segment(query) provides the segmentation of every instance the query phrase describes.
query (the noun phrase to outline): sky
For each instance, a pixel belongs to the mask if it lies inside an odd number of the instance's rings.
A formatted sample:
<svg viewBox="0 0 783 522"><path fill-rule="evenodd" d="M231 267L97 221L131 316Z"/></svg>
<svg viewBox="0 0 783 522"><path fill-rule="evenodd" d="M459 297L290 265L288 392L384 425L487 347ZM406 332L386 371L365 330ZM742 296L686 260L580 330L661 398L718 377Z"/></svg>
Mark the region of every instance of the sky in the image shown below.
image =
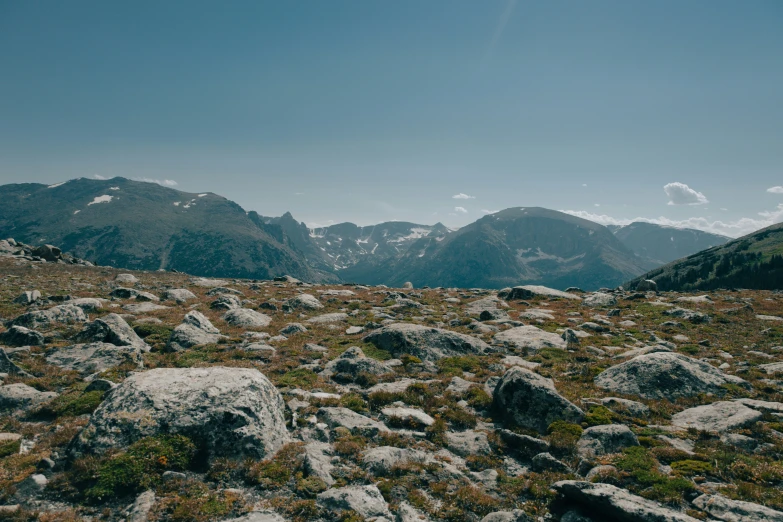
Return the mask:
<svg viewBox="0 0 783 522"><path fill-rule="evenodd" d="M348 221L363 225L394 220L459 227L497 210L518 206L538 206L567 211L608 225L641 219L738 236L783 220L783 3L778 0L655 0L523 0L267 1L137 0L133 2L0 0L0 183L38 182L50 184L77 177L148 179L189 192L216 192L266 216L288 212L312 226Z"/></svg>

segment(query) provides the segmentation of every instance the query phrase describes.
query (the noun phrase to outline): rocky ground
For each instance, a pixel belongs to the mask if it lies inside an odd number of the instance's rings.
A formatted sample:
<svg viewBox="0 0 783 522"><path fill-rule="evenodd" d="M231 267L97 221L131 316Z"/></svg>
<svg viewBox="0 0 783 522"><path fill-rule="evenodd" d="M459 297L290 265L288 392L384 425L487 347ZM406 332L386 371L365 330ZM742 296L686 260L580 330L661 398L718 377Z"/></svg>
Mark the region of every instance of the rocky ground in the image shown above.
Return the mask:
<svg viewBox="0 0 783 522"><path fill-rule="evenodd" d="M718 291L705 295L608 290L596 293L554 292L542 287L520 287L503 291L306 285L295 281L206 280L168 272L131 272L46 260L6 243L0 262L0 345L0 518L12 520L322 521L608 521L783 521L783 294L757 291Z"/></svg>

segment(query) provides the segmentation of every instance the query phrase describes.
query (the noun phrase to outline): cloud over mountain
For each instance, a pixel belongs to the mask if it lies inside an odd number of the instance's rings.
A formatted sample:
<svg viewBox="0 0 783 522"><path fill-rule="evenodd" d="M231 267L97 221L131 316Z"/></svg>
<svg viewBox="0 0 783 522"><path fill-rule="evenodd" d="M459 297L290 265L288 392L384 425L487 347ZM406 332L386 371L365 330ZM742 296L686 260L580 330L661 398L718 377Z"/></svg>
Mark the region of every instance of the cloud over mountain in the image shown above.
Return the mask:
<svg viewBox="0 0 783 522"><path fill-rule="evenodd" d="M674 182L668 184L663 187L665 192L669 198L669 205L700 205L710 203L704 194L691 188L686 184L678 182Z"/></svg>

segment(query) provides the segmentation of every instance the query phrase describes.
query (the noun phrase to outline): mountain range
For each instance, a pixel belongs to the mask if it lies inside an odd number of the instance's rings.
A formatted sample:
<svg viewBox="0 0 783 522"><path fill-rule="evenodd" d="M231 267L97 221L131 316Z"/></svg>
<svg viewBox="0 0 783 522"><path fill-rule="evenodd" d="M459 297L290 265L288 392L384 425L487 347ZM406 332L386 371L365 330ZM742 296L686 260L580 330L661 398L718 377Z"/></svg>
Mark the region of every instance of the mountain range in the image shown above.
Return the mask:
<svg viewBox="0 0 783 522"><path fill-rule="evenodd" d="M561 212L535 207L517 207L489 214L457 231L440 224L428 225L394 221L368 226L345 223L311 229L288 213L278 217L263 216L214 193L187 193L159 185L120 178L97 180L83 178L53 185L27 183L0 186L0 235L35 245L49 243L97 264L143 270L169 269L205 276L265 279L285 274L310 282L350 282L399 286L409 281L418 286L474 287L497 288L522 284L540 284L557 287L579 286L588 289L615 286L673 260L725 242L730 238L693 230L685 230L644 223L611 228Z"/></svg>

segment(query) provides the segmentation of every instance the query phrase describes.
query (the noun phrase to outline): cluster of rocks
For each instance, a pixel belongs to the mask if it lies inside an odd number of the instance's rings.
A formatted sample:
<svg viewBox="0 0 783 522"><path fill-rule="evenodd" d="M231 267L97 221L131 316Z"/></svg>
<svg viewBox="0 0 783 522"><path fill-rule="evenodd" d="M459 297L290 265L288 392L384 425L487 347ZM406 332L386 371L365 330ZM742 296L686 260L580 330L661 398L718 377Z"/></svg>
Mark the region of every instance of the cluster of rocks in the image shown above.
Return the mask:
<svg viewBox="0 0 783 522"><path fill-rule="evenodd" d="M36 246L27 245L23 243L16 241L12 238L0 240L0 257L7 257L42 263L48 262L52 263L69 264L87 266L95 266L88 261L75 257L67 253L63 253L60 248L47 244Z"/></svg>
<svg viewBox="0 0 783 522"><path fill-rule="evenodd" d="M54 504L47 481L83 458L102 459L126 450L139 441L164 434L197 441L202 469L232 462L270 462L291 446L299 449L294 465L302 477L279 486L286 495L296 495L295 480L317 480L321 487L309 496L319 511L313 520L335 521L349 513L375 522L439 520L443 502L425 484L446 484L481 492L493 507L464 507L464 519L488 522L555 520L563 522L640 521L747 520L783 520L783 513L756 503L728 498L720 492L719 476L692 483L692 494L677 505L658 503L619 486L619 470L609 462L646 442L638 432L657 429L656 443L693 456L692 433L701 433L749 455L779 455L783 444L760 439L750 428L762 424L767 435L783 414L783 403L764 399L736 360L694 356L677 350L688 342L675 338L711 322L714 312L686 308L657 293L654 285L644 281L632 292L615 289L561 291L538 286L521 286L497 292L449 289L319 288L287 277L271 282L191 280L181 277L156 287L154 274L119 274L94 286L91 297L52 299L46 291L26 290L8 299L19 311L0 333L0 374L8 383L0 386L0 411L19 423L42 426L41 409L73 393L101 391L101 404L81 418L74 438L46 458L52 462L21 480L11 498L23 510ZM525 499L504 497L503 480L534 475L560 477L550 484L555 499L545 517L538 508L525 510ZM275 491L230 484L255 510L227 521L285 521L293 515L268 503ZM124 511L128 520L145 520L155 512L162 491L143 491ZM79 388L35 388L44 368L77 376ZM633 310L638 301L664 310L655 330L639 332L636 326L646 318ZM423 481L415 504L411 492L393 482L409 468ZM0 442L13 439L22 451L35 451L36 440L20 433L0 434ZM755 359L768 365L783 352L757 347ZM166 475L180 480L206 480L203 469ZM560 360L575 361L568 374L553 371ZM221 351L237 355L214 364L207 356ZM574 438L569 450L564 452L559 428ZM152 326L159 326L166 336L150 342ZM689 329L664 324L671 319L683 320ZM674 414L661 416L661 403L670 405ZM771 378L764 385L779 392L780 383ZM580 389L589 389L593 397L579 396ZM596 422L596 411L609 416ZM688 407L673 404L687 399ZM193 367L177 367L190 360Z"/></svg>

